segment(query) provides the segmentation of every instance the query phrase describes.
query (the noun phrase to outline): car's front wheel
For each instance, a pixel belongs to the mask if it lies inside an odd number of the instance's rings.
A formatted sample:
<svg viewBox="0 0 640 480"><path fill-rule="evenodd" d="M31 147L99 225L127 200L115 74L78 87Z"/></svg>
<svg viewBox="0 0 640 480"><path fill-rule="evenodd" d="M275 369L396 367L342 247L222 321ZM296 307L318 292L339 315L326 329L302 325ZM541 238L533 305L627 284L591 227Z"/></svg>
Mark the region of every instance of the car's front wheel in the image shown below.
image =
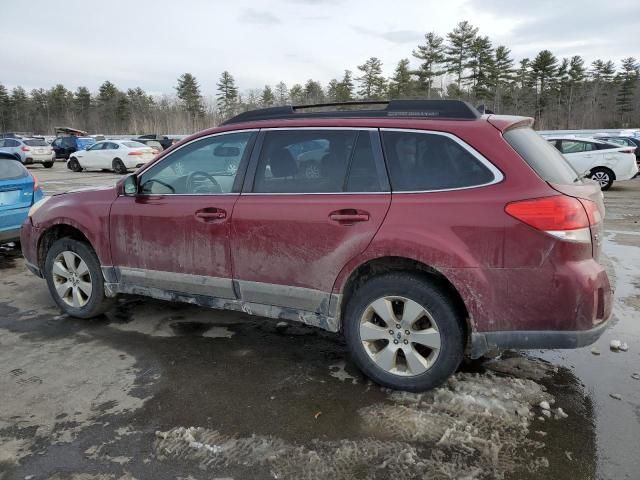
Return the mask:
<svg viewBox="0 0 640 480"><path fill-rule="evenodd" d="M455 372L463 358L464 346L463 319L445 293L421 276L408 273L388 273L369 280L357 290L347 305L344 321L344 333L355 363L369 378L386 387L417 392L437 387Z"/></svg>
<svg viewBox="0 0 640 480"><path fill-rule="evenodd" d="M53 161L49 162L43 162L43 167L46 168L52 168L54 163Z"/></svg>
<svg viewBox="0 0 640 480"><path fill-rule="evenodd" d="M600 184L601 190L605 191L609 189L614 182L614 175L612 171L606 168L602 167L598 167L591 170L590 179L594 180Z"/></svg>
<svg viewBox="0 0 640 480"><path fill-rule="evenodd" d="M71 157L68 162L68 168L73 171L76 172L81 172L83 169L79 162L75 157Z"/></svg>
<svg viewBox="0 0 640 480"><path fill-rule="evenodd" d="M82 318L90 318L100 315L110 308L112 301L105 296L104 283L98 258L94 251L85 243L69 238L62 238L54 243L48 251L45 262L44 273L50 293L54 300L63 311L72 316Z"/></svg>

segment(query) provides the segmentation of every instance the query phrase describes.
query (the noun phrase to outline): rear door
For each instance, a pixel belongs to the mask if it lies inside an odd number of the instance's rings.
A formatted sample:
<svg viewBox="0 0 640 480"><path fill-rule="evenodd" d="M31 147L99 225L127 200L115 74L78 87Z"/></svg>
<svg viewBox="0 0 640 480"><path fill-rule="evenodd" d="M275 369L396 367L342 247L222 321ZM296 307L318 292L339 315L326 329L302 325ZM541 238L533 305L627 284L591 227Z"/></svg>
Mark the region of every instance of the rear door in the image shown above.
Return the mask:
<svg viewBox="0 0 640 480"><path fill-rule="evenodd" d="M602 165L602 160L606 151L598 151L594 143L585 141L569 139L560 140L560 151L574 168L577 171L582 174L589 171L600 162Z"/></svg>
<svg viewBox="0 0 640 480"><path fill-rule="evenodd" d="M119 196L113 204L110 215L110 239L112 258L122 284L134 289L141 287L163 291L232 299L236 297L232 285L232 271L229 243L230 222L242 182L242 177L257 131L250 130L211 135L183 145L139 175L140 190L136 196ZM229 158L237 159L242 164L232 172L223 168ZM224 147L226 142L233 142L234 148Z"/></svg>
<svg viewBox="0 0 640 480"><path fill-rule="evenodd" d="M376 130L346 129L291 128L287 129L267 129L262 131L241 196L236 205L233 216L231 250L235 278L242 299L251 302L327 314L330 296L336 277L348 261L365 250L382 223L390 204L391 198ZM310 144L319 146L311 155L306 147Z"/></svg>

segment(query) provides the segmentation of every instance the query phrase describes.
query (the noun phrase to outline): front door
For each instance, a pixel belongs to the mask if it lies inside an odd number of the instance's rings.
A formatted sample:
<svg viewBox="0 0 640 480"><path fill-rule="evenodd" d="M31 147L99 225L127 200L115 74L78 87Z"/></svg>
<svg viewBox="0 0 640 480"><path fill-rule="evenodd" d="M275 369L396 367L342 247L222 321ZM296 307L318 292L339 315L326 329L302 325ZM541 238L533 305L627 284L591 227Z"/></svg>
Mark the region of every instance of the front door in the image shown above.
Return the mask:
<svg viewBox="0 0 640 480"><path fill-rule="evenodd" d="M243 192L234 209L231 248L235 276L242 299L249 302L286 307L323 314L330 314L329 307L330 294L338 274L348 261L366 249L382 222L389 207L391 197L380 151L377 130L299 129L264 130L259 157L251 167L255 174L249 174Z"/></svg>
<svg viewBox="0 0 640 480"><path fill-rule="evenodd" d="M172 292L234 299L229 241L230 222L240 187L238 172L242 172L253 143L255 130L233 133L212 135L184 145L142 173L139 178L139 192L137 196L121 196L113 204L110 217L110 237L113 261L122 284L131 287L141 287L162 292Z"/></svg>

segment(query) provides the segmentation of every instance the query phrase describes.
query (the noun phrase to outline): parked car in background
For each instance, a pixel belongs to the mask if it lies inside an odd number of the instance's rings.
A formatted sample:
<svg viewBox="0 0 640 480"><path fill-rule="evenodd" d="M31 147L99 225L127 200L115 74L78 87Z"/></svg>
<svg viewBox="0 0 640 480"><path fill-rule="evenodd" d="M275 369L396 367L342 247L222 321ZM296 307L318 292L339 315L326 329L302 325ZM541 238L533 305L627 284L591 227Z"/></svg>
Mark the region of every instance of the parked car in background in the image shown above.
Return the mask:
<svg viewBox="0 0 640 480"><path fill-rule="evenodd" d="M51 295L62 310L73 317L92 318L108 309L118 294L135 294L301 322L343 334L357 366L374 381L393 388L418 392L441 384L454 373L465 356L476 358L493 349L575 348L593 343L606 329L612 306L612 292L605 268L599 263L604 213L603 194L594 182L583 182L562 156L530 128L534 120L525 117L481 116L473 106L459 101L390 101L384 109L311 112L301 107L282 107L246 112L220 126L193 135L112 187L53 196L33 210L22 231L22 249L29 269L46 280ZM317 175L309 175L295 156L324 149Z"/></svg>
<svg viewBox="0 0 640 480"><path fill-rule="evenodd" d="M164 150L164 148L160 142L160 141L153 139L137 138L131 140L134 141L144 144L149 147L154 151L154 154L158 154Z"/></svg>
<svg viewBox="0 0 640 480"><path fill-rule="evenodd" d="M30 208L43 197L43 193L39 186L36 178L17 160L10 154L0 152L0 244L19 240L21 226L27 217Z"/></svg>
<svg viewBox="0 0 640 480"><path fill-rule="evenodd" d="M628 147L635 148L634 153L636 157L636 161L640 167L640 137L622 136L598 136L597 139L606 142Z"/></svg>
<svg viewBox="0 0 640 480"><path fill-rule="evenodd" d="M133 140L138 140L142 141L147 140L153 140L159 142L163 150L168 148L176 142L175 140L171 139L167 136L163 135L151 134L146 135L141 135Z"/></svg>
<svg viewBox="0 0 640 480"><path fill-rule="evenodd" d="M55 154L49 144L44 139L26 138L5 138L0 140L0 151L11 154L24 165L29 164L40 163L46 168L51 168L55 160Z"/></svg>
<svg viewBox="0 0 640 480"><path fill-rule="evenodd" d="M547 136L546 140L564 155L567 160L576 171L598 182L603 190L607 190L613 185L614 181L628 180L634 178L638 172L635 154L635 148L618 145L594 139L586 138L555 136Z"/></svg>
<svg viewBox="0 0 640 480"><path fill-rule="evenodd" d="M68 159L73 152L84 150L97 142L93 137L89 137L63 136L65 137L59 137L54 140L51 145L56 155L56 158L63 159Z"/></svg>
<svg viewBox="0 0 640 480"><path fill-rule="evenodd" d="M90 170L110 170L120 174L125 174L130 169L138 168L153 159L155 155L152 149L143 144L136 141L128 140L108 140L96 143L85 150L74 152L70 157L67 163L68 168L72 171L79 172L85 169Z"/></svg>

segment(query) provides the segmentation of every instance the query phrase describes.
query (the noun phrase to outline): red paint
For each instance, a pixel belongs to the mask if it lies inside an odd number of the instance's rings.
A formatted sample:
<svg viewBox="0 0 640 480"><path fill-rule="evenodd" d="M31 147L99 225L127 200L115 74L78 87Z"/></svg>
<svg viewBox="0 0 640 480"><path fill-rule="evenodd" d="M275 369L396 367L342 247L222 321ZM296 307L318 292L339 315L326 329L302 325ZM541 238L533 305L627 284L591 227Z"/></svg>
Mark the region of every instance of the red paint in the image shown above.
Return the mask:
<svg viewBox="0 0 640 480"><path fill-rule="evenodd" d="M544 182L501 137L504 130L531 124L530 118L494 116L473 121L425 120L392 118L279 120L230 125L197 133L161 153L145 170L168 155L181 144L211 133L251 128L311 126L353 127L386 127L433 130L454 133L490 160L504 175L504 181L491 186L450 192L346 195L242 195L133 198L116 196L121 188L56 196L46 203L23 228L23 246L26 258L36 265L38 237L55 224L66 223L80 229L92 243L103 265L127 266L310 288L327 292L341 293L351 273L366 261L387 256L403 257L424 263L444 274L459 292L469 312L473 328L478 331L505 330L586 330L609 315L611 308L611 290L606 273L597 260L598 248L589 244L564 242L524 223L504 211L509 203L564 194L601 203L593 186L552 186ZM605 301L598 310L598 297ZM594 234L602 225L592 226ZM591 210L592 219L599 217Z"/></svg>

